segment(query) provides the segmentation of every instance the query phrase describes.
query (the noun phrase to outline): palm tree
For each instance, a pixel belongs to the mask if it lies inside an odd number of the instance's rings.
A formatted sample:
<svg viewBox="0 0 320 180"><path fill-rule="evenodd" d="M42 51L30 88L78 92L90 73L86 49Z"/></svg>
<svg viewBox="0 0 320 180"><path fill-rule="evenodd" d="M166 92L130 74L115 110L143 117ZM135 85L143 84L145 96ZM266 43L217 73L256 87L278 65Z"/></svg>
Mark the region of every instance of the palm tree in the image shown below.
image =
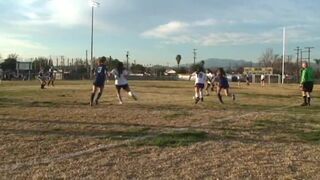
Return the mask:
<svg viewBox="0 0 320 180"><path fill-rule="evenodd" d="M176 59L178 66L178 70L179 68L179 67L182 57L179 53L176 57Z"/></svg>

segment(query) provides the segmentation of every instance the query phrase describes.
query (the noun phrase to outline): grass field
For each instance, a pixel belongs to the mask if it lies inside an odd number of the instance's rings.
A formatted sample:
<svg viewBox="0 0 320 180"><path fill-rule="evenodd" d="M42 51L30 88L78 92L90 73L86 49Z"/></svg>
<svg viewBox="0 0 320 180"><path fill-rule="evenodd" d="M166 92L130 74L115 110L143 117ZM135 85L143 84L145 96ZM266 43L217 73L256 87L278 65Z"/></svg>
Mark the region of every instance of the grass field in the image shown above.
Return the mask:
<svg viewBox="0 0 320 180"><path fill-rule="evenodd" d="M262 88L257 85L236 87L234 84L232 90L236 95L236 102L224 97L225 105L219 104L216 95L205 97L205 102L197 105L193 104L193 82L131 81L131 87L138 96L140 101L134 102L124 93L124 105L118 105L114 87L109 82L100 105L90 108L88 103L91 86L90 81L58 81L56 87L40 90L38 82L33 82L1 82L0 91L0 179L77 179L81 178L92 179L143 179L147 178L158 179L258 179L320 179L320 86L315 87L314 99L311 107L300 107L301 99L297 85L272 85Z"/></svg>

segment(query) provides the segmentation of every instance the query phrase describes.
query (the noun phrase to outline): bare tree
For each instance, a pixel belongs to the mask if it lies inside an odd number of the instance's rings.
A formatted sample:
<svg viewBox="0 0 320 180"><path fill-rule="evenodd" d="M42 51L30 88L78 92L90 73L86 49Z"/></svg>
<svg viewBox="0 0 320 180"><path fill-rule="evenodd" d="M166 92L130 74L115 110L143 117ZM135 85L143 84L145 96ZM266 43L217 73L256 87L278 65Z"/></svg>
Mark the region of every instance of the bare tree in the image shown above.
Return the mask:
<svg viewBox="0 0 320 180"><path fill-rule="evenodd" d="M260 65L264 67L272 67L273 62L276 57L273 52L273 49L269 48L261 55L259 62Z"/></svg>

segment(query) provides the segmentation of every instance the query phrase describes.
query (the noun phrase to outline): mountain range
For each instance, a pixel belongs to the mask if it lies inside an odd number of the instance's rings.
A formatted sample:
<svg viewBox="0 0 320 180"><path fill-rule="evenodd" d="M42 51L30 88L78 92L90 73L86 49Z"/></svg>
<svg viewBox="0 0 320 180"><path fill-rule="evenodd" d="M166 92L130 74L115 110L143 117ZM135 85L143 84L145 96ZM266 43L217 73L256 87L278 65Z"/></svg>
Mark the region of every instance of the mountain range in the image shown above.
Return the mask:
<svg viewBox="0 0 320 180"><path fill-rule="evenodd" d="M227 59L217 58L211 58L203 60L206 68L215 68L220 67L227 68L232 67L230 68L239 67L250 67L255 65L256 64L250 61L244 60ZM189 67L191 65L189 64L182 64L181 66Z"/></svg>

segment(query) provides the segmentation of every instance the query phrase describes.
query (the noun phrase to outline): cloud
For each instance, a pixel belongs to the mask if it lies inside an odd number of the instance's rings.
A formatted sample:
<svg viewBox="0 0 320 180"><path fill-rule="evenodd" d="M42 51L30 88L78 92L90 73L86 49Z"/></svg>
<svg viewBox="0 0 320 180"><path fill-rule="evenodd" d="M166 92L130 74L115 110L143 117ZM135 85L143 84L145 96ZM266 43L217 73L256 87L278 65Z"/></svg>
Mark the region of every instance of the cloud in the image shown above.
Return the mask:
<svg viewBox="0 0 320 180"><path fill-rule="evenodd" d="M203 46L231 45L258 44L265 44L280 43L282 40L282 27L269 28L264 31L256 31L256 32L248 30L239 31L229 30L213 30L216 25L222 26L229 25L236 25L238 26L247 22L238 22L230 20L223 20L205 19L205 20L190 22L172 21L168 23L149 30L142 33L142 36L146 38L157 39L166 44L193 44ZM294 25L287 27L287 33L288 41L295 42L303 41L305 42L310 41L318 37L312 37L308 34L308 30L309 26L305 25ZM198 29L204 27L210 27L211 29L203 33L199 33Z"/></svg>
<svg viewBox="0 0 320 180"><path fill-rule="evenodd" d="M16 35L10 34L12 35L0 35L0 40L1 44L0 48L2 46L4 47L2 48L13 47L16 49L27 49L40 50L44 50L48 49L48 48L41 44L37 42L31 41L33 40L28 39L28 37L24 35L20 35L14 34Z"/></svg>
<svg viewBox="0 0 320 180"><path fill-rule="evenodd" d="M162 25L161 25L157 27L150 30L146 31L142 33L142 36L146 37L157 38L165 38L169 36L174 35L181 32L186 31L186 28L190 25L188 24L183 22L177 21L172 21L166 24Z"/></svg>

